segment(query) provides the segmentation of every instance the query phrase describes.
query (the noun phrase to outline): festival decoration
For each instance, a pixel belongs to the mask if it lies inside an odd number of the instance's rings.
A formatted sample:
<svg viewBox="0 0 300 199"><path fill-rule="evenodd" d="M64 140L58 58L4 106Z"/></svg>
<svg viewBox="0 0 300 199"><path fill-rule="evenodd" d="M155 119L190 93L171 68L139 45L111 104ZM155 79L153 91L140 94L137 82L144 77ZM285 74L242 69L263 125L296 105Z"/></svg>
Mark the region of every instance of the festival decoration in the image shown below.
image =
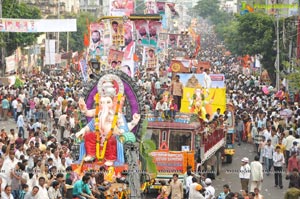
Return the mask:
<svg viewBox="0 0 300 199"><path fill-rule="evenodd" d="M246 1L242 1L244 2L241 2L241 8L240 15L245 15L245 14L254 12L254 9L249 5L248 5Z"/></svg>

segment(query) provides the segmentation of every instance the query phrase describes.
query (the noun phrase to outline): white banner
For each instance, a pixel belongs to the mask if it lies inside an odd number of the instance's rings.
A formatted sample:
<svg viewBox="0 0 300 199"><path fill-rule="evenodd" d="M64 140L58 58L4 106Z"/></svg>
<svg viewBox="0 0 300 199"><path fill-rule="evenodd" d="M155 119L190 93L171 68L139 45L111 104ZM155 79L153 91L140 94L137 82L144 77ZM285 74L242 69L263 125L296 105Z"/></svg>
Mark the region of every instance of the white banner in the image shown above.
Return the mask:
<svg viewBox="0 0 300 199"><path fill-rule="evenodd" d="M6 64L6 73L10 73L16 71L17 64L16 63L15 55L11 55L11 56L5 58Z"/></svg>
<svg viewBox="0 0 300 199"><path fill-rule="evenodd" d="M50 65L55 64L56 59L55 54L55 40L45 40L45 65Z"/></svg>
<svg viewBox="0 0 300 199"><path fill-rule="evenodd" d="M40 20L32 19L12 19L0 18L0 32L24 32L28 33L45 32L76 32L77 30L77 23L76 19L38 19Z"/></svg>

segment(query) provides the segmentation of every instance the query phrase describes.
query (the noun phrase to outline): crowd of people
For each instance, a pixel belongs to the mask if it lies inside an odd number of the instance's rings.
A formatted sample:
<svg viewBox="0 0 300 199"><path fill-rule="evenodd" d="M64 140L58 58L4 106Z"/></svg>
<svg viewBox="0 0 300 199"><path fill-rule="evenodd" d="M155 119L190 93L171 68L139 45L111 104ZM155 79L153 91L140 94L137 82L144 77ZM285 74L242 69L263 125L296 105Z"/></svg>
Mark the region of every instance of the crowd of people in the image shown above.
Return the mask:
<svg viewBox="0 0 300 199"><path fill-rule="evenodd" d="M104 178L105 168L80 176L70 166L77 160L73 157L72 150L75 140L70 138L80 130L81 123L78 102L79 98L83 93L83 85L79 74L73 71L65 73L61 76L49 76L43 73L32 75L21 75L25 85L19 89L12 86L0 86L1 116L1 121L14 120L16 128L7 129L2 128L0 134L0 170L1 198L17 199L48 199L67 198L68 184L73 186L72 197L81 198L105 198L102 192L109 188L110 184ZM187 198L191 199L208 198L228 199L232 198L257 199L265 198L260 194L264 175L274 175L274 186L280 189L284 189L282 181L286 177L290 182L285 194L287 199L300 197L300 178L299 174L300 164L299 160L300 150L300 116L299 95L295 96L292 102L288 96L283 84L279 92L268 87L269 92L265 94L262 89L265 85L258 77L242 74L240 62L235 56L224 57L212 29L207 26L205 39L202 46L206 48L200 52L203 60L212 62L211 73L224 73L226 78L227 95L230 101L236 108L236 139L238 145L242 145L246 142L253 143L253 147L257 154L252 162L246 157L241 160L242 164L239 175L241 180L242 194L235 191L227 184L223 185L224 191L220 193L215 192L212 179L204 176L201 181L190 170L186 173L184 181L178 180L178 175L174 174L169 183L162 181L162 188L157 198ZM176 81L172 81L172 76L166 68L162 68L160 75L151 76L143 75L136 77L136 81L141 87L145 95L145 103L148 110L155 112L156 116L174 120L176 113L180 108L181 93L180 82L176 75ZM161 94L165 91L175 92L172 103L165 105Z"/></svg>

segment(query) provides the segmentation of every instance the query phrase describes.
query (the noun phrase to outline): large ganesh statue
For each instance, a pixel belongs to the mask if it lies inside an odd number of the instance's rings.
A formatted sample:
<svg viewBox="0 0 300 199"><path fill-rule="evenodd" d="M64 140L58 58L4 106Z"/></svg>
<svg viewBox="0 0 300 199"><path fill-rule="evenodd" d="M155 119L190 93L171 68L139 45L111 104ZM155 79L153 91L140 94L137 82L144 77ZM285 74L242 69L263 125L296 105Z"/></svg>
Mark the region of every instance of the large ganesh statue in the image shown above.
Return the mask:
<svg viewBox="0 0 300 199"><path fill-rule="evenodd" d="M108 166L117 166L125 163L124 152L124 147L123 145L125 140L131 140L131 142L136 142L136 133L133 133L133 130L138 131L136 126L139 124L141 117L139 113L142 109L142 107L133 107L139 104L137 101L139 97L137 95L133 90L132 85L125 80L120 78L120 75L112 73L106 73L100 77L96 87L94 87L94 95L92 92L89 97L93 96L93 107L88 107L90 102L81 98L79 101L79 107L81 111L87 118L91 118L87 125L78 132L76 133L76 137L84 139L84 148L79 149L85 151L84 161L92 161L97 160ZM129 110L129 116L132 118L131 122L127 122L128 114Z"/></svg>

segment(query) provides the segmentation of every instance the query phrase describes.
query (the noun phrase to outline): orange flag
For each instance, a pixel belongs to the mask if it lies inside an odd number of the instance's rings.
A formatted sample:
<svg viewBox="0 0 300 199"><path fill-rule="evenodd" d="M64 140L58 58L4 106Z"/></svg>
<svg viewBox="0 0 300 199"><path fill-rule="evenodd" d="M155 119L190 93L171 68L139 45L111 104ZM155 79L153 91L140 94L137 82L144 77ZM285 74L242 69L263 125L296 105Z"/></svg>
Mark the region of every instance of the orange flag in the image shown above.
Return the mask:
<svg viewBox="0 0 300 199"><path fill-rule="evenodd" d="M90 42L90 26L88 18L86 18L86 24L88 32L84 34L84 46L87 47L89 46Z"/></svg>

